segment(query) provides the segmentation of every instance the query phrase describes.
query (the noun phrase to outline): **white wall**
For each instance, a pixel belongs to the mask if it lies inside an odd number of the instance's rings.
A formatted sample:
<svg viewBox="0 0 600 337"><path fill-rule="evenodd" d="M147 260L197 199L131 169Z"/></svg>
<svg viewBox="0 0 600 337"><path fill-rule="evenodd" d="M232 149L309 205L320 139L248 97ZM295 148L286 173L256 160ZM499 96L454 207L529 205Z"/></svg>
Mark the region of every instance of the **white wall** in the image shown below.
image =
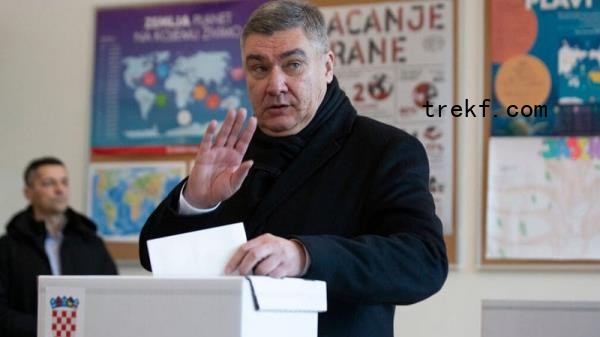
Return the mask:
<svg viewBox="0 0 600 337"><path fill-rule="evenodd" d="M22 169L31 158L51 153L65 160L70 170L72 193L72 204L77 210L85 211L86 172L88 163L91 79L93 58L94 8L105 5L161 2L157 0L2 0L0 4L0 187L0 223L5 223L12 214L26 205L22 195ZM398 308L396 326L397 336L475 337L480 335L480 299L600 300L600 273L588 271L480 271L476 263L478 230L481 217L481 193L482 119L469 117L458 120L458 197L459 265L452 271L444 288L440 293L428 300L416 305ZM483 0L461 0L459 14L459 101L483 99ZM121 273L138 274L144 273L136 264L120 265ZM4 226L0 224L0 233L4 233Z"/></svg>

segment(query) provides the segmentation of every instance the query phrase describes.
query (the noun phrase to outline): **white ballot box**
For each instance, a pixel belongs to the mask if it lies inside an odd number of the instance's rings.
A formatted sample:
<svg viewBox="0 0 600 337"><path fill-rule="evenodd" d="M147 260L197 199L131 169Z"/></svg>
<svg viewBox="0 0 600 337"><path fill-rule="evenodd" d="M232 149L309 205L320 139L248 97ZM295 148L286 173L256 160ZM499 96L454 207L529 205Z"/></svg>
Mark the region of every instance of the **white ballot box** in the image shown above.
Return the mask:
<svg viewBox="0 0 600 337"><path fill-rule="evenodd" d="M169 336L186 337L284 337L316 337L318 312L326 311L326 284L321 281L310 281L299 279L275 279L264 277L224 277L205 279L174 279L149 277L99 276L40 276L38 283L38 337L165 337Z"/></svg>

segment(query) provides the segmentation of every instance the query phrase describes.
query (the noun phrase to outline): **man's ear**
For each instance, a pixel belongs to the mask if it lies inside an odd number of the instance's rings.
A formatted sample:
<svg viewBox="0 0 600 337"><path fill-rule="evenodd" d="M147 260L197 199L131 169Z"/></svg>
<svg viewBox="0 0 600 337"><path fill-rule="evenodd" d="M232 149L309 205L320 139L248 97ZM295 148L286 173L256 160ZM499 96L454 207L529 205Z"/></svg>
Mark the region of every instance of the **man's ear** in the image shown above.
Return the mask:
<svg viewBox="0 0 600 337"><path fill-rule="evenodd" d="M23 189L23 193L25 197L28 201L31 201L31 196L32 192L30 187L29 186L25 186Z"/></svg>
<svg viewBox="0 0 600 337"><path fill-rule="evenodd" d="M326 74L325 72L326 79L328 84L332 82L333 78L333 69L335 60L335 56L331 50L327 50L329 51L325 54L325 66Z"/></svg>

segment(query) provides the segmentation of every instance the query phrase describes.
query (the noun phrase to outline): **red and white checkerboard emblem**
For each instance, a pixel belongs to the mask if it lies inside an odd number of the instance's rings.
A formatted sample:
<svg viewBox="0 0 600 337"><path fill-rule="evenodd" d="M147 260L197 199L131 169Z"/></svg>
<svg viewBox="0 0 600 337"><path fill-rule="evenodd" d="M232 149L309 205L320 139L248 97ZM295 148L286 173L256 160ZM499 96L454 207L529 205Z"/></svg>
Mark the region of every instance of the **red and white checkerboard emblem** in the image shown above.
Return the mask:
<svg viewBox="0 0 600 337"><path fill-rule="evenodd" d="M52 310L52 320L51 329L53 337L71 337L75 336L76 328L77 310L69 308L61 308Z"/></svg>
<svg viewBox="0 0 600 337"><path fill-rule="evenodd" d="M51 327L52 337L75 337L77 329L77 310L79 306L79 301L77 298L62 296L64 297L59 296L50 300L50 305L52 309L51 316Z"/></svg>

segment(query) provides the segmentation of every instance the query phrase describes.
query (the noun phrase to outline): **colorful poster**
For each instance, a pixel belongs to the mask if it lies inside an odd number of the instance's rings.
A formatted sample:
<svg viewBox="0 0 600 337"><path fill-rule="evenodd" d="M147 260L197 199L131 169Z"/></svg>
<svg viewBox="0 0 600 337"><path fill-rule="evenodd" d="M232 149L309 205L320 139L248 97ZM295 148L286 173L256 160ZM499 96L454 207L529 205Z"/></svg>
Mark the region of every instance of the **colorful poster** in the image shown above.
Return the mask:
<svg viewBox="0 0 600 337"><path fill-rule="evenodd" d="M236 1L228 2L99 9L96 14L96 46L93 90L91 146L94 154L130 154L134 153L155 154L178 152L194 152L193 146L199 142L209 121L213 119L221 121L228 110L249 106L240 52L239 40L242 29L250 14L263 1Z"/></svg>
<svg viewBox="0 0 600 337"><path fill-rule="evenodd" d="M600 137L495 137L490 140L488 187L489 191L487 209L485 257L490 260L565 260L600 260L600 254L600 188Z"/></svg>
<svg viewBox="0 0 600 337"><path fill-rule="evenodd" d="M99 234L106 239L114 241L128 241L137 242L140 231L148 217L173 188L187 175L187 162L148 162L130 163L114 162L112 163L95 163L90 166L88 194L88 214L98 226Z"/></svg>
<svg viewBox="0 0 600 337"><path fill-rule="evenodd" d="M493 136L548 136L593 135L600 134L600 26L597 21L600 16L600 0L559 1L534 0L490 0L491 34L489 42L491 46L492 101L493 117L491 132Z"/></svg>
<svg viewBox="0 0 600 337"><path fill-rule="evenodd" d="M444 231L447 236L453 232L454 121L448 113L439 114L435 109L429 117L424 106L428 103L434 105L454 105L454 80L453 1L437 0L433 1L409 1L322 7L328 29L331 49L335 55L335 71L342 87L359 113L405 130L419 139L425 147L430 160L431 174L430 188L435 200L437 213L444 225Z"/></svg>

